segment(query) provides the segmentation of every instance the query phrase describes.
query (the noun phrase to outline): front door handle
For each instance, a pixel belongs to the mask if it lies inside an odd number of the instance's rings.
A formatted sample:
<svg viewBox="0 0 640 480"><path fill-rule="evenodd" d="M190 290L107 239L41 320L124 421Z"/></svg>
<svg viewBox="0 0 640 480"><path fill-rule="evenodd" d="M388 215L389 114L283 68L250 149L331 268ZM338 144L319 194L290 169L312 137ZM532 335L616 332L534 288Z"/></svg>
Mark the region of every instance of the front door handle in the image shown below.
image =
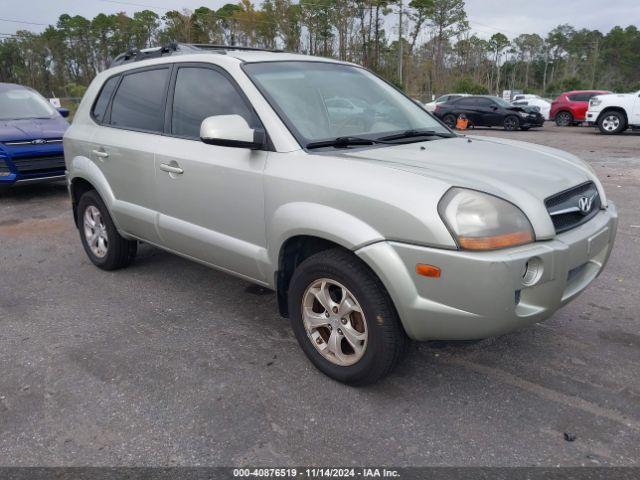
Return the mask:
<svg viewBox="0 0 640 480"><path fill-rule="evenodd" d="M159 165L159 169L166 172L176 174L183 174L184 170L177 164L172 164L174 165L162 163Z"/></svg>
<svg viewBox="0 0 640 480"><path fill-rule="evenodd" d="M92 152L96 157L104 159L109 157L109 154L106 152L102 150L92 150Z"/></svg>

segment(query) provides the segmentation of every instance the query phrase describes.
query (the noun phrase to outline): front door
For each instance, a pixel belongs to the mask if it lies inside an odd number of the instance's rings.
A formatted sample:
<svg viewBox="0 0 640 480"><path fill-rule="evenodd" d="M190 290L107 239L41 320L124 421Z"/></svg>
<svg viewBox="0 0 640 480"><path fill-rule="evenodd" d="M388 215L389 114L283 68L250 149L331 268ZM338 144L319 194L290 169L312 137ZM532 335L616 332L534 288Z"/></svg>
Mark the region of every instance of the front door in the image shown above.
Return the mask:
<svg viewBox="0 0 640 480"><path fill-rule="evenodd" d="M174 71L168 101L166 135L158 139L155 162L157 196L159 203L158 227L163 245L177 252L258 281L266 281L263 267L267 261L264 216L263 174L267 157L267 151L208 145L199 140L201 121L208 116L236 114L241 115L253 127L258 126L259 121L250 105L228 74L214 66L205 64L178 64Z"/></svg>

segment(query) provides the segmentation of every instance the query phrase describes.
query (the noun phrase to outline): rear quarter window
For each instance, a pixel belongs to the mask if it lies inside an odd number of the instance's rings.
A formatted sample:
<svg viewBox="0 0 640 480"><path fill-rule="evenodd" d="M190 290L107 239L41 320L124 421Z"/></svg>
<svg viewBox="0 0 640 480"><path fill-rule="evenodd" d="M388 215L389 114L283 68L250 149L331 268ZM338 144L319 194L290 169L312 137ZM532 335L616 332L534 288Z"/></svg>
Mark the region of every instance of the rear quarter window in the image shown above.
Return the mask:
<svg viewBox="0 0 640 480"><path fill-rule="evenodd" d="M110 78L105 82L94 104L91 112L93 117L98 123L102 123L104 121L109 101L120 77L119 75Z"/></svg>

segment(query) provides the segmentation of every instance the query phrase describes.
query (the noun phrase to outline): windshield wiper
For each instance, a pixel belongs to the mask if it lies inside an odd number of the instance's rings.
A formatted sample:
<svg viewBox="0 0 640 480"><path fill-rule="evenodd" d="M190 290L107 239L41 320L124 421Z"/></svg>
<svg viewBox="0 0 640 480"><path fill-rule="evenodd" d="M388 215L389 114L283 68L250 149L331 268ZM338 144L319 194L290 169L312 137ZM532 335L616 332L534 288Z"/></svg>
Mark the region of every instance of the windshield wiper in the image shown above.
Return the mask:
<svg viewBox="0 0 640 480"><path fill-rule="evenodd" d="M397 145L405 142L397 142L396 140L430 137L452 138L456 134L443 133L430 130L407 130L398 134L374 138L368 138L349 136L338 137L334 139L322 141L312 142L306 145L306 149L311 149L327 147L346 148L350 146L361 146L377 144Z"/></svg>
<svg viewBox="0 0 640 480"><path fill-rule="evenodd" d="M344 136L342 137L338 137L334 139L322 141L311 142L306 145L306 149L311 149L327 147L345 148L349 146L370 145L377 143L385 143L377 140L358 137L348 136Z"/></svg>
<svg viewBox="0 0 640 480"><path fill-rule="evenodd" d="M407 130L400 133L377 138L376 141L387 141L413 138L433 136L443 138L451 138L455 136L455 134L446 133L433 131L434 130Z"/></svg>

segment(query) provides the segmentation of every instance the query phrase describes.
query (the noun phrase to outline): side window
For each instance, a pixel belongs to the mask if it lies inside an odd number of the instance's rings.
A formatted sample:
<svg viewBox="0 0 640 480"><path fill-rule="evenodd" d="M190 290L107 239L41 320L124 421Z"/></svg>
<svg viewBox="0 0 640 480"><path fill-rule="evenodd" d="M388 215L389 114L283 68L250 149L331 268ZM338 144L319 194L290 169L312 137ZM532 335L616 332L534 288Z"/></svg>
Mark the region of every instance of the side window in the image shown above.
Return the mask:
<svg viewBox="0 0 640 480"><path fill-rule="evenodd" d="M492 100L485 98L478 98L476 101L477 105L481 107L490 107L495 105L495 104Z"/></svg>
<svg viewBox="0 0 640 480"><path fill-rule="evenodd" d="M91 112L94 118L99 123L103 123L109 101L114 90L119 80L120 76L118 74L117 76L109 78L104 84L93 107Z"/></svg>
<svg viewBox="0 0 640 480"><path fill-rule="evenodd" d="M194 67L181 67L178 71L176 80L171 123L171 133L177 135L198 138L202 121L209 116L237 114L244 118L250 126L257 126L258 120L229 79L221 73L210 68Z"/></svg>
<svg viewBox="0 0 640 480"><path fill-rule="evenodd" d="M575 102L582 101L588 101L591 97L591 95L589 94L581 93L583 94L578 94L570 95L569 98L572 101L577 101Z"/></svg>
<svg viewBox="0 0 640 480"><path fill-rule="evenodd" d="M168 68L159 69L136 72L125 75L116 92L112 105L110 123L115 126L162 133L164 122L165 87L168 79Z"/></svg>
<svg viewBox="0 0 640 480"><path fill-rule="evenodd" d="M457 106L464 107L472 107L477 105L478 103L477 98L473 97L463 97L455 102L456 107Z"/></svg>

